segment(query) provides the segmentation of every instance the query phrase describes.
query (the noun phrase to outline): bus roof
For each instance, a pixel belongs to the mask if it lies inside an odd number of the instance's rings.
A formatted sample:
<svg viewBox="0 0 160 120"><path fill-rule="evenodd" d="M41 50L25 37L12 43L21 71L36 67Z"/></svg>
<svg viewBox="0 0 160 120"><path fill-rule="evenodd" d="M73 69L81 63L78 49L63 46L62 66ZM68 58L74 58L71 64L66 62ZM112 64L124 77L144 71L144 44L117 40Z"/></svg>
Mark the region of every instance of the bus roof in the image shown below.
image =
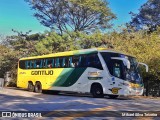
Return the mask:
<svg viewBox="0 0 160 120"><path fill-rule="evenodd" d="M21 58L20 60L34 59L41 58L57 57L64 56L78 55L85 54L97 53L98 51L103 52L103 51L106 52L104 51L108 52L121 53L116 51L110 50L109 50L106 48L90 48L92 49L87 49L77 50L71 51L61 52L44 55L38 56L29 57ZM122 52L121 54L123 54Z"/></svg>

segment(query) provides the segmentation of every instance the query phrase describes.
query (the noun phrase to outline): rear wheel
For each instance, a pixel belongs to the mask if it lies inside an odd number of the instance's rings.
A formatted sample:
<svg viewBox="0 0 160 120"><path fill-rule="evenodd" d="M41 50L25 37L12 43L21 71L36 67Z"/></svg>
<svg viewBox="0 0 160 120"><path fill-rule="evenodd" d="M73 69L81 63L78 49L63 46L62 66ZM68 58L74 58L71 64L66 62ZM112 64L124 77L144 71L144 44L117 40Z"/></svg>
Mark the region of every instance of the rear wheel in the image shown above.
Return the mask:
<svg viewBox="0 0 160 120"><path fill-rule="evenodd" d="M91 94L92 94L94 98L100 98L104 97L103 90L101 86L101 85L96 84L92 86L91 89Z"/></svg>
<svg viewBox="0 0 160 120"><path fill-rule="evenodd" d="M34 86L32 82L28 82L28 91L33 92L34 92Z"/></svg>
<svg viewBox="0 0 160 120"><path fill-rule="evenodd" d="M118 95L109 95L108 94L109 98L114 99L118 97Z"/></svg>
<svg viewBox="0 0 160 120"><path fill-rule="evenodd" d="M42 86L40 82L36 82L35 87L35 92L38 93L42 93Z"/></svg>

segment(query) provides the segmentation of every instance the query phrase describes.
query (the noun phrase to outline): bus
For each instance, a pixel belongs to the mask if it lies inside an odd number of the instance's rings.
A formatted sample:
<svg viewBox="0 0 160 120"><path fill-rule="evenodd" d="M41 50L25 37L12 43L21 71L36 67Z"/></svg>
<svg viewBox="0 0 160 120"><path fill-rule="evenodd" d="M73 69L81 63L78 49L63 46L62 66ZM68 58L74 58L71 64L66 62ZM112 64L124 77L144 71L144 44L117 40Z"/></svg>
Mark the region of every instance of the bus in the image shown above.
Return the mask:
<svg viewBox="0 0 160 120"><path fill-rule="evenodd" d="M40 93L44 91L51 91L54 93L62 92L87 93L92 94L93 97L104 97L104 95L108 95L111 98L117 98L120 94L125 96L130 95L142 95L144 87L141 75L140 74L139 66L140 64L145 66L148 72L148 67L146 64L137 62L136 58L122 53L110 50L103 48L93 48L91 49L87 49L71 51L55 53L46 55L31 57L21 58L18 63L18 70L17 87L25 88L32 92Z"/></svg>

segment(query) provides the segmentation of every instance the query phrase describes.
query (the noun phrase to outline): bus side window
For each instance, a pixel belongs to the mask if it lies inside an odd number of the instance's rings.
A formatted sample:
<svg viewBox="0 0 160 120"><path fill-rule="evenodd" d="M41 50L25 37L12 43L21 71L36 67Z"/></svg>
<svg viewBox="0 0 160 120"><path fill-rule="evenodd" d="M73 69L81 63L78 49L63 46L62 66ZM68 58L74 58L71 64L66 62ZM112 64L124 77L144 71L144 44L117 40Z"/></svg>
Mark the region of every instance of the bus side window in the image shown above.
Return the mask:
<svg viewBox="0 0 160 120"><path fill-rule="evenodd" d="M60 67L59 58L56 58L55 63L55 67L58 68Z"/></svg>
<svg viewBox="0 0 160 120"><path fill-rule="evenodd" d="M63 68L63 58L59 58L59 66L57 67L62 68Z"/></svg>
<svg viewBox="0 0 160 120"><path fill-rule="evenodd" d="M44 68L48 68L48 59L45 59L45 63L43 64L45 64Z"/></svg>
<svg viewBox="0 0 160 120"><path fill-rule="evenodd" d="M36 64L36 60L33 60L33 68L36 69L37 68Z"/></svg>
<svg viewBox="0 0 160 120"><path fill-rule="evenodd" d="M81 55L79 61L79 67L87 67L86 56L87 55Z"/></svg>
<svg viewBox="0 0 160 120"><path fill-rule="evenodd" d="M41 60L36 60L36 67L37 69L40 68L41 62Z"/></svg>
<svg viewBox="0 0 160 120"><path fill-rule="evenodd" d="M56 67L55 66L55 59L53 57L52 62L52 68Z"/></svg>
<svg viewBox="0 0 160 120"><path fill-rule="evenodd" d="M91 67L91 62L93 62L89 59L91 59L91 55L87 55L86 58L86 65L87 67Z"/></svg>
<svg viewBox="0 0 160 120"><path fill-rule="evenodd" d="M25 69L29 69L29 61L25 61Z"/></svg>
<svg viewBox="0 0 160 120"><path fill-rule="evenodd" d="M46 60L44 58L42 61L42 68L45 68L46 66Z"/></svg>
<svg viewBox="0 0 160 120"><path fill-rule="evenodd" d="M53 66L53 59L48 59L47 66L47 68L52 68Z"/></svg>
<svg viewBox="0 0 160 120"><path fill-rule="evenodd" d="M34 68L34 62L35 61L31 60L29 62L30 64L30 68L29 66L30 69Z"/></svg>
<svg viewBox="0 0 160 120"><path fill-rule="evenodd" d="M65 66L63 67L67 67L66 68L71 66L69 66L70 64L69 57L66 57L65 60Z"/></svg>
<svg viewBox="0 0 160 120"><path fill-rule="evenodd" d="M90 61L89 67L95 67L93 68L103 69L101 63L97 54L93 54L89 56L87 57L89 57L89 61Z"/></svg>
<svg viewBox="0 0 160 120"><path fill-rule="evenodd" d="M74 67L78 67L79 65L79 58L81 57L77 56L73 56L73 63Z"/></svg>
<svg viewBox="0 0 160 120"><path fill-rule="evenodd" d="M69 67L75 67L72 60L72 57L69 57Z"/></svg>
<svg viewBox="0 0 160 120"><path fill-rule="evenodd" d="M43 59L40 60L40 64L39 68L42 68L43 66Z"/></svg>
<svg viewBox="0 0 160 120"><path fill-rule="evenodd" d="M60 67L65 68L66 65L65 62L66 64L65 60L67 59L63 58L62 59L62 66Z"/></svg>
<svg viewBox="0 0 160 120"><path fill-rule="evenodd" d="M22 60L20 61L19 62L19 68L24 69L25 69L25 62L26 61Z"/></svg>
<svg viewBox="0 0 160 120"><path fill-rule="evenodd" d="M99 58L98 55L95 55L95 67L99 69L103 70L103 68Z"/></svg>

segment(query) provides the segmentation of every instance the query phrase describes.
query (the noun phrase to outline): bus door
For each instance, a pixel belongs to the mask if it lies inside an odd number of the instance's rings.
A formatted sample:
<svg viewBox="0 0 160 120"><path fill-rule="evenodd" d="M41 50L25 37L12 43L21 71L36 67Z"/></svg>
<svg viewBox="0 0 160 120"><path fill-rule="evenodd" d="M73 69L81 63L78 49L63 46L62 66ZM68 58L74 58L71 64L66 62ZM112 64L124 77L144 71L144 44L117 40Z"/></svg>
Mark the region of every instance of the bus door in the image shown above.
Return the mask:
<svg viewBox="0 0 160 120"><path fill-rule="evenodd" d="M122 81L123 77L123 71L122 64L123 64L121 60L112 60L111 67L111 71L110 71L112 76L110 82L110 87L113 94L118 94L118 90L121 89L119 85Z"/></svg>

